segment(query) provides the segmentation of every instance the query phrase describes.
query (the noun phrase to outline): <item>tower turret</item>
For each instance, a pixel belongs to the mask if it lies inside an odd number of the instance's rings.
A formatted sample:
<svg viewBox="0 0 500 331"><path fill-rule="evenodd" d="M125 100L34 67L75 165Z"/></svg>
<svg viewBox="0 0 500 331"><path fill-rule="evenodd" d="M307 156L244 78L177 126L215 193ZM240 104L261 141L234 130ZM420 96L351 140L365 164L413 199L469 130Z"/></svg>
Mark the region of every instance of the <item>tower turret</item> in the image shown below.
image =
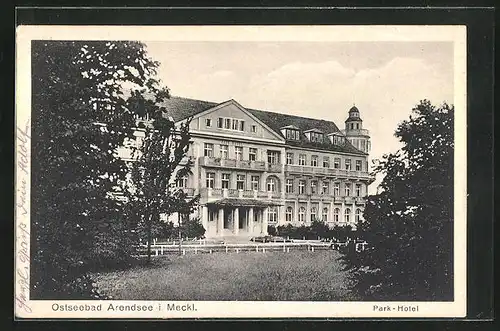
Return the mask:
<svg viewBox="0 0 500 331"><path fill-rule="evenodd" d="M370 153L371 145L370 140L369 131L363 128L363 122L360 116L360 111L354 104L348 112L348 117L345 121L345 129L342 131L346 137L351 143L355 147L360 150L366 153Z"/></svg>

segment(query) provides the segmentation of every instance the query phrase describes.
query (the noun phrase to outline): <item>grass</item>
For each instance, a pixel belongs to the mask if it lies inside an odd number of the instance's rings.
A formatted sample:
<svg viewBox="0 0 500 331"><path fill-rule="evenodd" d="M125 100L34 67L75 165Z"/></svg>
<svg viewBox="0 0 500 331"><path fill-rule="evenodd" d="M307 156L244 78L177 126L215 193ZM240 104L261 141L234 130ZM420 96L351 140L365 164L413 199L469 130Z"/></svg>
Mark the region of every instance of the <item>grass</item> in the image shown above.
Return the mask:
<svg viewBox="0 0 500 331"><path fill-rule="evenodd" d="M137 267L128 270L107 272L96 275L96 281L100 292L109 295L116 300L192 300L213 301L222 300L261 301L338 301L355 299L347 287L346 274L338 261L339 253L335 251L296 251L287 253L281 252L258 252L205 254L178 256L166 256L155 259L153 265Z"/></svg>

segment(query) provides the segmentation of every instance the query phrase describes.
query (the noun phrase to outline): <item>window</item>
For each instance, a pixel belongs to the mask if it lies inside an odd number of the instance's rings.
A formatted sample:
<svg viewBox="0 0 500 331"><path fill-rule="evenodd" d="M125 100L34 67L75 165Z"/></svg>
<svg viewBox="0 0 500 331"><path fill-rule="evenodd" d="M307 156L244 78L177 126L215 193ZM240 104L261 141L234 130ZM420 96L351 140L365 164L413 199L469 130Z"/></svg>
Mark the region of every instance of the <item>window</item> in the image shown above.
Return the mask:
<svg viewBox="0 0 500 331"><path fill-rule="evenodd" d="M245 175L242 175L238 174L237 176L237 180L236 182L238 191L239 190L244 190L245 186Z"/></svg>
<svg viewBox="0 0 500 331"><path fill-rule="evenodd" d="M346 159L345 162L345 170L351 170L351 159Z"/></svg>
<svg viewBox="0 0 500 331"><path fill-rule="evenodd" d="M220 145L220 158L224 159L228 159L228 145Z"/></svg>
<svg viewBox="0 0 500 331"><path fill-rule="evenodd" d="M333 143L336 145L343 145L344 143L344 137L340 136L338 136L334 135L333 138Z"/></svg>
<svg viewBox="0 0 500 331"><path fill-rule="evenodd" d="M334 182L333 191L334 196L339 196L340 194L340 183L336 182L335 184Z"/></svg>
<svg viewBox="0 0 500 331"><path fill-rule="evenodd" d="M323 181L322 186L322 194L326 195L329 194L329 182L327 181Z"/></svg>
<svg viewBox="0 0 500 331"><path fill-rule="evenodd" d="M334 211L334 222L338 223L339 221L340 210L339 208L335 208Z"/></svg>
<svg viewBox="0 0 500 331"><path fill-rule="evenodd" d="M356 209L355 214L355 221L358 222L361 220L361 209Z"/></svg>
<svg viewBox="0 0 500 331"><path fill-rule="evenodd" d="M334 158L334 169L340 169L340 158Z"/></svg>
<svg viewBox="0 0 500 331"><path fill-rule="evenodd" d="M215 173L207 173L206 176L206 187L209 188L214 188L215 178Z"/></svg>
<svg viewBox="0 0 500 331"><path fill-rule="evenodd" d="M243 147L239 146L235 146L235 156L236 160L243 160Z"/></svg>
<svg viewBox="0 0 500 331"><path fill-rule="evenodd" d="M251 131L252 133L256 133L257 131L257 126L256 125L252 125L251 127Z"/></svg>
<svg viewBox="0 0 500 331"><path fill-rule="evenodd" d="M227 118L225 118L224 121L224 128L226 129L230 129L231 123L231 119Z"/></svg>
<svg viewBox="0 0 500 331"><path fill-rule="evenodd" d="M277 215L278 217L277 207L273 206L268 208L268 222L271 223L277 223Z"/></svg>
<svg viewBox="0 0 500 331"><path fill-rule="evenodd" d="M345 196L350 196L351 190L351 184L349 183L345 183Z"/></svg>
<svg viewBox="0 0 500 331"><path fill-rule="evenodd" d="M274 192L276 191L277 181L275 177L269 177L267 180L267 191L270 192Z"/></svg>
<svg viewBox="0 0 500 331"><path fill-rule="evenodd" d="M362 161L360 160L356 160L355 169L357 171L361 171L362 169Z"/></svg>
<svg viewBox="0 0 500 331"><path fill-rule="evenodd" d="M306 155L304 154L300 154L299 157L298 164L302 166L305 166L306 164Z"/></svg>
<svg viewBox="0 0 500 331"><path fill-rule="evenodd" d="M232 122L232 130L238 130L239 126L239 121L235 119L233 119Z"/></svg>
<svg viewBox="0 0 500 331"><path fill-rule="evenodd" d="M218 118L217 125L218 128L223 128L224 126L224 119L222 118Z"/></svg>
<svg viewBox="0 0 500 331"><path fill-rule="evenodd" d="M322 215L322 221L324 222L328 222L328 208L324 207L326 208L323 208Z"/></svg>
<svg viewBox="0 0 500 331"><path fill-rule="evenodd" d="M310 132L310 141L313 142L322 142L323 140L323 134L318 132Z"/></svg>
<svg viewBox="0 0 500 331"><path fill-rule="evenodd" d="M204 156L209 157L213 157L213 151L214 147L213 144L209 143L205 143L204 146Z"/></svg>
<svg viewBox="0 0 500 331"><path fill-rule="evenodd" d="M346 208L344 212L344 222L349 223L350 221L351 210L348 208Z"/></svg>
<svg viewBox="0 0 500 331"><path fill-rule="evenodd" d="M259 176L251 176L251 186L252 190L256 190L255 191L259 190L259 182L260 180Z"/></svg>
<svg viewBox="0 0 500 331"><path fill-rule="evenodd" d="M176 183L178 188L186 188L187 186L187 178L188 180L187 176L184 176L182 177L178 179L177 178L177 183Z"/></svg>
<svg viewBox="0 0 500 331"><path fill-rule="evenodd" d="M299 215L298 213L299 221L300 222L305 222L305 217L306 211L304 207L300 207L299 210Z"/></svg>
<svg viewBox="0 0 500 331"><path fill-rule="evenodd" d="M286 129L286 139L291 140L299 140L300 138L299 132L298 130L290 129Z"/></svg>
<svg viewBox="0 0 500 331"><path fill-rule="evenodd" d="M297 193L301 194L305 194L305 180L299 180L298 187L299 192Z"/></svg>
<svg viewBox="0 0 500 331"><path fill-rule="evenodd" d="M355 187L355 193L357 197L360 197L361 195L361 184L356 184Z"/></svg>
<svg viewBox="0 0 500 331"><path fill-rule="evenodd" d="M330 166L330 160L328 156L324 156L323 159L323 167L325 168L329 168Z"/></svg>
<svg viewBox="0 0 500 331"><path fill-rule="evenodd" d="M286 164L293 164L293 153L287 153L286 156Z"/></svg>
<svg viewBox="0 0 500 331"><path fill-rule="evenodd" d="M280 152L276 151L268 151L267 153L268 159L268 163L271 164L279 164Z"/></svg>
<svg viewBox="0 0 500 331"><path fill-rule="evenodd" d="M222 175L222 189L229 189L230 178L230 174L226 173L225 173L223 174Z"/></svg>
<svg viewBox="0 0 500 331"><path fill-rule="evenodd" d="M365 140L361 140L361 150L366 152L366 142Z"/></svg>
<svg viewBox="0 0 500 331"><path fill-rule="evenodd" d="M286 218L286 222L290 223L293 222L293 211L292 206L291 208L290 206L286 208L285 216Z"/></svg>
<svg viewBox="0 0 500 331"><path fill-rule="evenodd" d="M249 160L252 161L256 161L257 157L257 149L255 148L249 148Z"/></svg>
<svg viewBox="0 0 500 331"><path fill-rule="evenodd" d="M209 118L205 119L206 128L207 127L211 127L212 125L212 120Z"/></svg>
<svg viewBox="0 0 500 331"><path fill-rule="evenodd" d="M311 186L311 194L316 194L317 192L317 181L314 180L310 182Z"/></svg>
<svg viewBox="0 0 500 331"><path fill-rule="evenodd" d="M286 193L293 193L293 179L287 179L286 182Z"/></svg>
<svg viewBox="0 0 500 331"><path fill-rule="evenodd" d="M359 129L359 123L356 123L356 129Z"/></svg>
<svg viewBox="0 0 500 331"><path fill-rule="evenodd" d="M310 218L311 216L311 222L315 222L313 221L317 220L317 211L316 207L312 207L311 209L311 213Z"/></svg>
<svg viewBox="0 0 500 331"><path fill-rule="evenodd" d="M318 156L316 155L312 155L311 158L311 166L316 167L318 166Z"/></svg>

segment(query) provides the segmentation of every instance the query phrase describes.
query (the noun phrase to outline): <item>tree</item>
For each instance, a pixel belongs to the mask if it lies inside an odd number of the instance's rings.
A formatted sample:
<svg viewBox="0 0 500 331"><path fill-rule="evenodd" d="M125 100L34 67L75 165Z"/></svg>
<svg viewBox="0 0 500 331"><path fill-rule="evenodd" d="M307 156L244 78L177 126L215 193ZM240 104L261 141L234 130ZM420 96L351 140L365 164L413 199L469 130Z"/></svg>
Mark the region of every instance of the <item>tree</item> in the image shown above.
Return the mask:
<svg viewBox="0 0 500 331"><path fill-rule="evenodd" d="M206 230L204 228L200 221L200 217L192 217L194 218L189 218L184 222L182 222L180 229L183 236L190 238L202 238L204 235Z"/></svg>
<svg viewBox="0 0 500 331"><path fill-rule="evenodd" d="M147 243L147 262L151 262L151 245L154 233L161 229L161 215L167 217L175 212L180 215L179 220L193 212L199 200L199 196L189 198L185 191L177 186L181 179L190 175L193 162L187 155L190 145L191 136L189 132L190 118L177 126L173 120L165 118L163 110L154 99L149 99L140 92L135 92L129 100L130 105L147 114L150 120L141 130L144 137L138 148L133 153L133 160L131 170L131 185L127 194L134 216L138 216L139 227Z"/></svg>
<svg viewBox="0 0 500 331"><path fill-rule="evenodd" d="M368 198L364 216L366 221L356 233L368 242L369 248L363 253L350 252L344 258L347 269L351 272L355 288L364 297L377 300L453 300L453 166L453 129L454 107L444 104L437 108L425 99L414 108L412 116L398 126L395 135L403 143L403 147L396 153L385 155L374 170L385 175L381 185L381 192Z"/></svg>
<svg viewBox="0 0 500 331"><path fill-rule="evenodd" d="M32 298L77 298L98 296L87 273L96 261L103 263L129 256L133 240L133 231L129 231L130 225L122 216L123 203L109 194L117 191L128 170L123 161L116 157L115 151L132 132L134 113L127 107L126 98L123 93L124 87L133 88L139 87L154 90L159 82L154 78L158 64L149 58L144 45L137 42L95 41L32 41L32 144L31 199L32 271L31 276Z"/></svg>

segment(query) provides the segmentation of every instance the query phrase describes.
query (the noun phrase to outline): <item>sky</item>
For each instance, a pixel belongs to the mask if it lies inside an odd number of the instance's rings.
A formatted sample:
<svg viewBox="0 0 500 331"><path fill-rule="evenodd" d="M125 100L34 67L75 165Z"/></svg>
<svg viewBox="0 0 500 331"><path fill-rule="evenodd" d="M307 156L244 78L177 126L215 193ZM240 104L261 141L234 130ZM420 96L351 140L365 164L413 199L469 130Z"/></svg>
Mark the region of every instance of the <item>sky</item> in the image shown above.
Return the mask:
<svg viewBox="0 0 500 331"><path fill-rule="evenodd" d="M159 77L165 85L169 87L172 95L217 102L233 99L245 107L266 110L334 121L339 128L343 128L348 111L354 104L359 108L364 127L370 131L372 144L371 159L379 158L384 154L396 151L401 145L393 135L398 124L410 116L412 108L422 99L428 99L436 106L444 102L453 103L453 42L295 42L237 42L231 41L179 42L175 41L163 42L145 42L149 54L153 59L160 62ZM378 181L369 188L374 193Z"/></svg>

